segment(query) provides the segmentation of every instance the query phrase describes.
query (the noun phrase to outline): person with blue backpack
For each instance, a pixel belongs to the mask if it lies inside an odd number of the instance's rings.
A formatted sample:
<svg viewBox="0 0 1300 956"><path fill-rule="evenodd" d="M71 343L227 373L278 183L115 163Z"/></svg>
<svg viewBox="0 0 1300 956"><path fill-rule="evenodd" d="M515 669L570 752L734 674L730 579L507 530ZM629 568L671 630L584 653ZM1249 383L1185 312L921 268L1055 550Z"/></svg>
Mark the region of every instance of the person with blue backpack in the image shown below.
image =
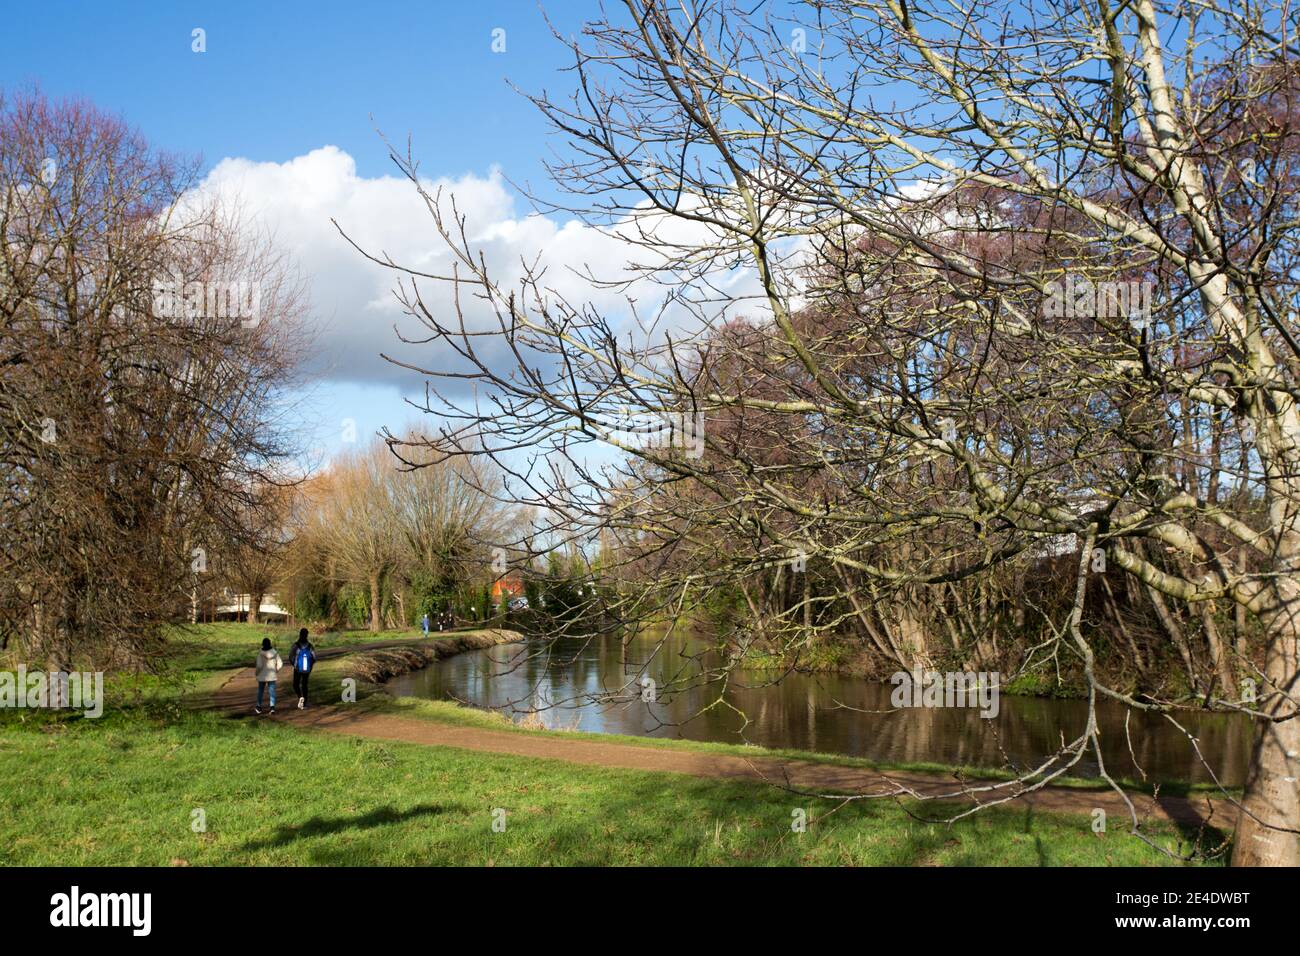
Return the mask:
<svg viewBox="0 0 1300 956"><path fill-rule="evenodd" d="M316 659L313 646L309 640L307 628L301 628L299 634L298 639L291 649L291 656L294 668L293 679L293 692L298 695L298 709L306 709L307 704L309 675Z"/></svg>

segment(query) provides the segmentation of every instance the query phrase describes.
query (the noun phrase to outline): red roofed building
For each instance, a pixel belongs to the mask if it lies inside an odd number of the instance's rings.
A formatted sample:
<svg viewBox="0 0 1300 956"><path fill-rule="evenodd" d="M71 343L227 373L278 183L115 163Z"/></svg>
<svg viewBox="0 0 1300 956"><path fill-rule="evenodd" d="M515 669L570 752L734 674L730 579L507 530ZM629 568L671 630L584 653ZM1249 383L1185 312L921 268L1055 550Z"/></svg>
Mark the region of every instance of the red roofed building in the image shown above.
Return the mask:
<svg viewBox="0 0 1300 956"><path fill-rule="evenodd" d="M493 583L491 594L493 602L498 604L505 600L522 595L524 590L523 583L518 574L511 572L501 577Z"/></svg>

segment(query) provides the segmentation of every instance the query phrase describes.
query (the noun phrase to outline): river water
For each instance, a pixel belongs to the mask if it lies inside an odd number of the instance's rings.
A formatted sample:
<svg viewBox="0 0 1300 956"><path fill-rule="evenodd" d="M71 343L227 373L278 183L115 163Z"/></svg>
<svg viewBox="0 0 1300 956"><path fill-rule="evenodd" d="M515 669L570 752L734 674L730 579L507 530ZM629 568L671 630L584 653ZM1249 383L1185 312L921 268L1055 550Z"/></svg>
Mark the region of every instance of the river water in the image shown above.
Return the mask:
<svg viewBox="0 0 1300 956"><path fill-rule="evenodd" d="M700 640L657 634L623 642L611 637L507 645L457 655L388 682L388 692L499 709L515 718L532 712L545 726L595 732L738 743L849 755L891 762L924 762L992 768L1024 768L1038 764L1083 731L1087 702L1000 695L997 717L985 720L977 707L912 707L890 711L891 684L832 674L784 674L758 669L733 671L725 681L707 679L722 659ZM1197 740L1208 767L1199 760L1186 735L1163 716L1131 712L1120 704L1100 700L1098 710L1104 762L1112 775L1141 778L1134 757L1150 781L1210 782L1210 770L1227 786L1242 784L1249 747L1249 723L1237 715L1184 712L1174 716ZM1099 770L1091 753L1070 772L1091 777ZM642 679L654 681L652 696Z"/></svg>

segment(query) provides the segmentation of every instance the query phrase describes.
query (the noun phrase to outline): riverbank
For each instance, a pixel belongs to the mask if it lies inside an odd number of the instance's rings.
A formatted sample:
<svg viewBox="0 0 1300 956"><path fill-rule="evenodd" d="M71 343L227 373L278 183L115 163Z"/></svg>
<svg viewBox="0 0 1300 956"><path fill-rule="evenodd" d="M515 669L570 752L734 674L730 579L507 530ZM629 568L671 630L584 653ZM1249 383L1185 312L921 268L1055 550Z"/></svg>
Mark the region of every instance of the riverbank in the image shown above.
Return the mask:
<svg viewBox="0 0 1300 956"><path fill-rule="evenodd" d="M950 826L916 819L939 815L940 805L912 800L823 800L741 774L729 778L689 774L676 765L683 757L760 764L759 754L713 754L675 741L617 742L614 756L583 735L537 733L511 728L502 718L445 704L393 700L369 691L331 733L328 725L339 706L254 718L228 670L187 684L182 696L168 683L139 680L133 694L117 685L103 719L89 720L50 712L4 713L0 725L0 802L10 810L0 820L0 862L11 864L526 864L1163 865L1172 861L1128 834L1124 817L1110 814L1107 833L1094 834L1091 815L1020 803L989 809ZM352 670L374 642L357 638L327 642L321 667ZM195 710L187 704L225 688L242 697L240 711ZM1176 851L1190 828L1153 820L1145 829L1150 837ZM364 715L404 724L423 741L365 733ZM617 761L632 750L656 766L623 767ZM575 761L554 752L556 738L586 755ZM486 749L483 735L461 733L470 728L498 735ZM246 648L257 628L230 637ZM216 649L207 645L194 660L209 660ZM792 827L803 815L809 823L803 833ZM387 642L403 646L420 639L409 637Z"/></svg>
<svg viewBox="0 0 1300 956"><path fill-rule="evenodd" d="M1063 777L1047 786L1019 783L1014 773L919 764L884 764L832 754L771 750L763 747L541 729L513 722L500 713L413 698L393 698L378 692L380 682L422 660L449 657L460 651L517 642L522 636L506 631L484 631L454 639L380 648L365 644L322 653L333 656L324 685L337 685L340 676L368 674L374 683L357 686L358 697L346 703L332 702L304 713L288 709L281 716L299 727L432 746L447 746L599 766L676 773L720 779L744 779L813 794L842 794L873 799L885 796L955 799L985 803L1013 800L1036 810L1088 814L1099 808L1113 816L1131 819L1126 800L1102 780ZM1129 797L1140 820L1166 820L1188 829L1232 820L1232 807L1220 799L1216 787L1165 786L1157 789L1128 782ZM240 670L203 704L239 716L246 715L256 687L251 670Z"/></svg>
<svg viewBox="0 0 1300 956"><path fill-rule="evenodd" d="M899 670L896 664L882 664L880 654L870 652L849 638L838 639L823 634L813 643L792 653L779 654L751 647L744 656L745 666L777 674L792 673L839 676L886 683ZM1072 700L1087 699L1088 691L1082 672L1061 671L1058 660L1051 666L1012 675L1003 674L999 693L1012 697ZM685 620L676 624L677 629L712 636L706 639L720 648L716 629L710 622ZM937 665L932 669L941 671L969 669L967 665ZM670 623L661 621L651 626L651 632L668 630ZM1122 690L1129 692L1137 688L1123 685ZM1186 695L1183 689L1178 696Z"/></svg>
<svg viewBox="0 0 1300 956"><path fill-rule="evenodd" d="M311 677L318 687L350 677L360 682L378 685L394 677L415 671L457 654L503 645L523 642L527 637L520 632L499 628L486 628L459 632L436 633L425 639L422 635L318 650L318 664Z"/></svg>
<svg viewBox="0 0 1300 956"><path fill-rule="evenodd" d="M784 658L777 655L755 652L746 657L747 665L759 669L766 669L774 673L792 672L810 674L826 674L887 683L894 672L882 672L878 658L842 645L832 645ZM1005 696L1056 699L1086 699L1088 695L1086 686L1081 679L1058 680L1055 674L1022 673L1000 685L999 692Z"/></svg>
<svg viewBox="0 0 1300 956"><path fill-rule="evenodd" d="M427 641L420 632L381 641L361 640L356 636L332 641L320 651L320 660L312 678L315 701L328 704L338 703L342 678L355 679L356 704L348 707L358 716L379 714L492 731L503 730L562 740L673 750L738 758L748 761L778 760L806 764L822 764L862 771L921 775L924 779L1004 781L1015 779L1015 773L985 767L959 766L928 761L882 761L843 754L713 741L548 729L522 713L516 721L498 711L444 701L389 695L388 681L461 653L525 641L525 636L502 628L433 634ZM244 714L256 692L250 669L225 670L199 693L189 697L190 706ZM1165 783L1159 790L1167 798L1220 796L1219 788L1212 784ZM1101 779L1066 775L1053 780L1053 787L1109 792L1110 786ZM1157 792L1148 781L1118 778L1127 790L1152 795Z"/></svg>
<svg viewBox="0 0 1300 956"><path fill-rule="evenodd" d="M1170 862L1114 826L1102 836L1091 833L1088 818L1018 807L992 809L952 826L919 822L894 802L827 803L766 785L569 763L563 761L308 731L276 719L231 719L216 713L186 711L166 721L124 712L37 729L6 720L0 730L0 799L9 810L0 820L0 863L8 865L621 865L1162 865ZM1157 826L1153 834L1174 843L1176 830ZM799 814L807 814L806 832L791 829Z"/></svg>
<svg viewBox="0 0 1300 956"><path fill-rule="evenodd" d="M431 641L416 637L342 645L323 651L312 679L316 701L333 707L306 719L314 726L355 728L378 717L385 727L389 717L399 720L389 737L445 745L448 737L430 737L410 722L424 721L489 732L507 731L555 741L554 745L482 745L478 748L547 755L573 754L578 762L588 762L572 745L584 741L611 759L624 746L724 757L714 769L692 757L676 762L678 772L727 777L736 775L733 758L751 766L767 766L760 779L783 777L788 767L823 765L828 769L814 773L797 772L802 785L839 789L867 789L879 782L881 774L911 776L913 786L930 792L937 780L948 786L955 780L1010 781L1017 777L1011 771L919 761L881 761L841 754L712 741L547 729L524 714L515 722L500 712L443 701L389 695L387 681L460 653L521 642L525 636L502 629L487 629L459 634L436 635ZM1150 812L1187 822L1199 819L1200 810L1185 809L1183 798L1219 797L1219 789L1211 784L1166 783L1157 790L1148 782L1119 778L1128 791L1161 797L1165 807L1157 806ZM228 672L214 691L191 699L192 705L245 715L256 692L250 668ZM1055 779L1051 788L1111 792L1104 780L1067 775ZM675 762L626 752L614 764L634 768L670 768ZM356 699L346 707L346 715L338 706L342 679L354 678ZM371 732L383 737L388 731L372 728ZM281 714L297 720L300 714Z"/></svg>

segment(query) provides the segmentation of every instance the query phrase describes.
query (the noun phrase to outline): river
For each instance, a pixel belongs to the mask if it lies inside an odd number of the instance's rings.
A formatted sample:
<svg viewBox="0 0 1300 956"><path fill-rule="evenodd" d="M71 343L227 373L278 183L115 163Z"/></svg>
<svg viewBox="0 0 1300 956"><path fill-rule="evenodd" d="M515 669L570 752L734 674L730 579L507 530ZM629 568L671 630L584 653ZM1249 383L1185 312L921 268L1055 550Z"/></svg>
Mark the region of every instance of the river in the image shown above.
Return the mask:
<svg viewBox="0 0 1300 956"><path fill-rule="evenodd" d="M734 671L725 682L703 678L721 659L701 641L656 633L622 643L611 637L506 645L457 655L388 682L389 693L460 702L502 711L516 718L532 712L548 728L758 745L857 756L883 762L928 762L959 766L1003 768L1034 766L1083 731L1087 710L1085 701L1000 695L997 716L985 719L976 707L911 707L891 712L891 684L834 674L785 674L755 669ZM1133 757L1151 782L1209 782L1213 773L1228 787L1242 784L1249 750L1249 722L1239 716L1188 711L1174 716L1196 738L1209 769L1199 760L1186 735L1161 715L1132 712L1118 703L1102 700L1097 707L1104 761L1112 775L1141 778ZM1071 772L1086 777L1099 773L1091 752ZM641 699L651 695L642 678L653 680L653 702Z"/></svg>

